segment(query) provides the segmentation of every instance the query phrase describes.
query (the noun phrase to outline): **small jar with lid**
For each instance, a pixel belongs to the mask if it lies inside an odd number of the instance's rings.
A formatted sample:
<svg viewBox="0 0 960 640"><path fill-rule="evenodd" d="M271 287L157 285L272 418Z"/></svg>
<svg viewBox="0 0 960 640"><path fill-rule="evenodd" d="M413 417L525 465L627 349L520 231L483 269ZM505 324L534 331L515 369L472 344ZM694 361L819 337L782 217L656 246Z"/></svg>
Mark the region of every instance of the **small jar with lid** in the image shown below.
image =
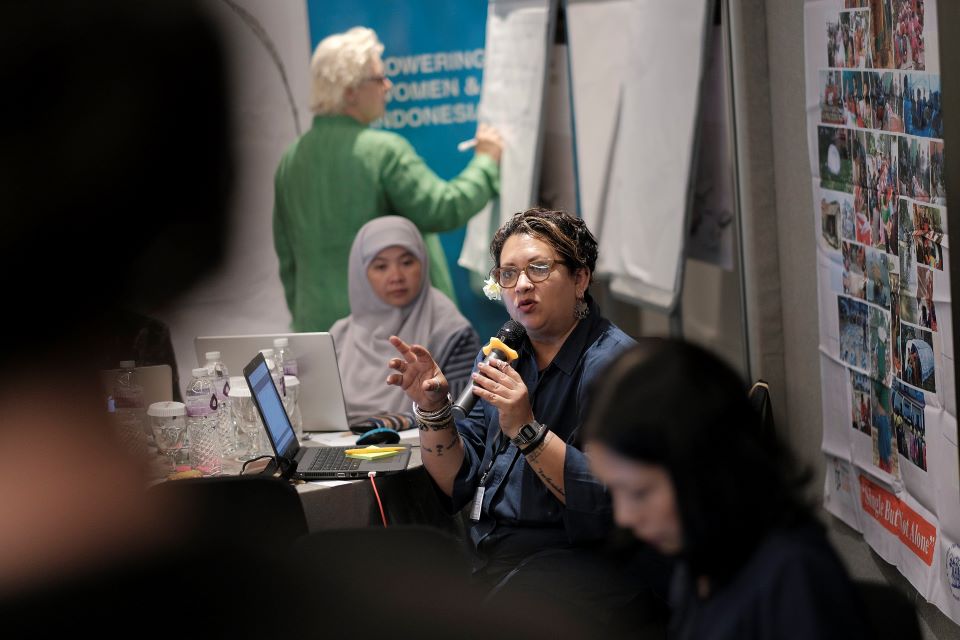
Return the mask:
<svg viewBox="0 0 960 640"><path fill-rule="evenodd" d="M164 401L151 404L147 411L159 455L169 461L170 470L189 462L189 438L186 426L186 408L183 402Z"/></svg>

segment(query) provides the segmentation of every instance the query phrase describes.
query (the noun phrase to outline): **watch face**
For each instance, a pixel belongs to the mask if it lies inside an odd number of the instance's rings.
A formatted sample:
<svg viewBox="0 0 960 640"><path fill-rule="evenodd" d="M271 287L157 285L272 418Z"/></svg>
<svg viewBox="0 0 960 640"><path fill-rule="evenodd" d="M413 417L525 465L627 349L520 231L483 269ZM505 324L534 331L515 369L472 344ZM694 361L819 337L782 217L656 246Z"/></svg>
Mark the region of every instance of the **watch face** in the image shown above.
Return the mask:
<svg viewBox="0 0 960 640"><path fill-rule="evenodd" d="M530 440L536 435L537 431L535 427L531 424L526 424L520 429L519 434L524 440Z"/></svg>

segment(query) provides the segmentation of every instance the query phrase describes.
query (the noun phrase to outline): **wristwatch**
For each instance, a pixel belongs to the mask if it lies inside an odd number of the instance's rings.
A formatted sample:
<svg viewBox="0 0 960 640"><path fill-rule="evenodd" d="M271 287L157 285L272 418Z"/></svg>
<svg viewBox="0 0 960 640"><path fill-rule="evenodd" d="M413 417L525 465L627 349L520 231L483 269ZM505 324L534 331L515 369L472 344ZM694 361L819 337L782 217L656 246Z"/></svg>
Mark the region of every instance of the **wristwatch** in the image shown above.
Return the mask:
<svg viewBox="0 0 960 640"><path fill-rule="evenodd" d="M534 420L522 426L516 436L511 439L512 443L522 452L534 444L539 443L545 434L547 427Z"/></svg>

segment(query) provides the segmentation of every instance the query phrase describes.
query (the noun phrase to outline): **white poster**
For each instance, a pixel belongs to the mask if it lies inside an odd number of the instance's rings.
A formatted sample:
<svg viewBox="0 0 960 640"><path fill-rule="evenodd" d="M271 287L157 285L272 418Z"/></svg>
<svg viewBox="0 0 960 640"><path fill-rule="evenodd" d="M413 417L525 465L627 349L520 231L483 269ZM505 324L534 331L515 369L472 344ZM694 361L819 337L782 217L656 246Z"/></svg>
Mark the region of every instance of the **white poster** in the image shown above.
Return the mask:
<svg viewBox="0 0 960 640"><path fill-rule="evenodd" d="M828 459L824 506L846 522L856 521L868 544L903 573L920 594L960 622L960 548L944 541L957 539L958 486L952 328L950 324L949 250L943 170L944 154L936 0L807 0L805 7L805 54L809 156L813 176L814 218L817 251L824 432L822 447Z"/></svg>

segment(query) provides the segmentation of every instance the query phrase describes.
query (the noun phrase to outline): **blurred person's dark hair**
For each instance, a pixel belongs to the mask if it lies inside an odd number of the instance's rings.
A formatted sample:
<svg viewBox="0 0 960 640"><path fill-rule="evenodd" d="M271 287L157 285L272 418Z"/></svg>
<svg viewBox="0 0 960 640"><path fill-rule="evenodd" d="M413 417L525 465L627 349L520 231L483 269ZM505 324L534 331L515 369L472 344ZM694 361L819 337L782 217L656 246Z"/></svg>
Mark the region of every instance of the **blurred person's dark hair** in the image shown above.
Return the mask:
<svg viewBox="0 0 960 640"><path fill-rule="evenodd" d="M149 1L39 2L21 0L5 3L0 11L0 81L5 97L0 103L0 203L4 212L0 246L0 265L5 285L7 335L24 334L3 346L0 372L22 367L28 351L32 362L56 359L65 367L92 362L118 316L131 309L149 311L164 305L212 270L222 257L226 206L232 171L224 59L217 32L195 2L180 0Z"/></svg>
<svg viewBox="0 0 960 640"><path fill-rule="evenodd" d="M747 395L747 387L738 374L718 357L698 346L672 339L642 338L637 346L618 357L595 385L593 406L586 424L586 440L602 443L625 458L665 468L674 484L684 537L682 554L696 575L707 575L718 584L727 581L755 550L760 540L773 529L813 523L812 511L802 495L807 476L799 469L792 455L774 433L764 431Z"/></svg>

